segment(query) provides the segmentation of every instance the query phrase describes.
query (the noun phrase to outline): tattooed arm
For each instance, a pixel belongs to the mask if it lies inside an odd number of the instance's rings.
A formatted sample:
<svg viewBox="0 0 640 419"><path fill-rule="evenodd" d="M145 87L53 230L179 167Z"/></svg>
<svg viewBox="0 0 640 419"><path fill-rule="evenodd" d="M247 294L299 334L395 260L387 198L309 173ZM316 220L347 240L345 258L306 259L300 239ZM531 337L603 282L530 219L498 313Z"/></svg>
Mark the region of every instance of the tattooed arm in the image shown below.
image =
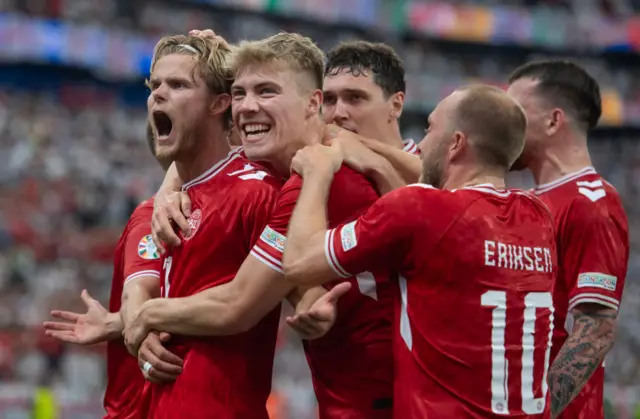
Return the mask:
<svg viewBox="0 0 640 419"><path fill-rule="evenodd" d="M595 304L586 303L576 306L571 312L574 319L573 331L565 342L548 372L548 381L551 398L551 409L552 419L556 418L578 394L596 369L602 362L613 345L618 315L617 310Z"/></svg>

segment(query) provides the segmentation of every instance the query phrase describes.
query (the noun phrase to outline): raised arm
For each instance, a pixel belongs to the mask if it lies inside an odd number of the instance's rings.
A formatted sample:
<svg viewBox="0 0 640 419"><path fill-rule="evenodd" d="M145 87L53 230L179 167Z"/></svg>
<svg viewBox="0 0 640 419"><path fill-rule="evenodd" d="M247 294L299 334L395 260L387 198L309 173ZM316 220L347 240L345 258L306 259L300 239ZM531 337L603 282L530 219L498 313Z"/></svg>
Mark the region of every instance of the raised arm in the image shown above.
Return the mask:
<svg viewBox="0 0 640 419"><path fill-rule="evenodd" d="M414 218L407 216L406 199L408 188L402 188L384 196L355 221L327 231L326 203L334 171L340 167L341 154L332 148L318 145L306 148L298 153L294 159L293 168L304 177L302 190L290 223L285 248L283 262L287 279L295 284L307 286L321 284L339 277L346 278L373 268L378 263L383 260L388 268L396 265L405 248L410 245L411 223Z"/></svg>
<svg viewBox="0 0 640 419"><path fill-rule="evenodd" d="M422 164L419 156L405 152L405 151L371 139L363 138L361 141L370 149L385 158L400 175L406 184L412 184L418 182L422 171Z"/></svg>
<svg viewBox="0 0 640 419"><path fill-rule="evenodd" d="M383 195L407 184L386 158L367 147L364 143L367 139L347 130L338 127L330 124L327 128L331 137L331 146L339 148L343 155L344 163L359 172L370 178L376 186L379 193Z"/></svg>

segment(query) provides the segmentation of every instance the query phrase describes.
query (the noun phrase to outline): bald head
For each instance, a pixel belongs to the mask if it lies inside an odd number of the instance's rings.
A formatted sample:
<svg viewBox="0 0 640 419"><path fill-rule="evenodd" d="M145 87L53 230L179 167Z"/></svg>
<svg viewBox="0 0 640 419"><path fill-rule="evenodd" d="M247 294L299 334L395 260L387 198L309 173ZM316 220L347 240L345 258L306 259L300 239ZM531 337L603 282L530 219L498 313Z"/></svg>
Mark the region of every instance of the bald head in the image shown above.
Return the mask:
<svg viewBox="0 0 640 419"><path fill-rule="evenodd" d="M460 131L466 135L482 163L508 170L522 152L524 145L527 122L525 114L521 106L508 96L502 89L487 85L472 85L455 91L449 98L452 102L454 130Z"/></svg>

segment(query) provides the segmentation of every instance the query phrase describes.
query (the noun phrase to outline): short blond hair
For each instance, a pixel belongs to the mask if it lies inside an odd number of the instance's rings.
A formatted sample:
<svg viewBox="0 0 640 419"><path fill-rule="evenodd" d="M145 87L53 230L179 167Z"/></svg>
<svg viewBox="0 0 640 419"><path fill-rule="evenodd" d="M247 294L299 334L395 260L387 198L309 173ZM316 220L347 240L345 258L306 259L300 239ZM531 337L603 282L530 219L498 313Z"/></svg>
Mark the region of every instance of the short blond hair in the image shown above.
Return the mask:
<svg viewBox="0 0 640 419"><path fill-rule="evenodd" d="M324 74L324 52L309 38L296 33L282 32L259 41L243 41L234 48L229 58L229 67L232 75L236 77L250 65L275 64L283 65L290 69L304 73L309 76L311 89L322 89Z"/></svg>
<svg viewBox="0 0 640 419"><path fill-rule="evenodd" d="M464 93L456 109L456 116L455 120L456 128L466 133L475 140L473 145L482 161L487 165L509 169L520 155L524 148L527 123L525 112L519 104L509 97L503 89L488 85L476 84L461 88L456 91Z"/></svg>
<svg viewBox="0 0 640 419"><path fill-rule="evenodd" d="M227 65L227 61L230 51L229 47L216 39L198 37L181 35L174 35L161 38L155 47L151 65L151 71L152 73L158 60L166 55L177 54L188 55L196 57L198 63L194 68L194 73L191 75L195 82L195 72L197 69L207 85L216 94L229 93L232 80Z"/></svg>

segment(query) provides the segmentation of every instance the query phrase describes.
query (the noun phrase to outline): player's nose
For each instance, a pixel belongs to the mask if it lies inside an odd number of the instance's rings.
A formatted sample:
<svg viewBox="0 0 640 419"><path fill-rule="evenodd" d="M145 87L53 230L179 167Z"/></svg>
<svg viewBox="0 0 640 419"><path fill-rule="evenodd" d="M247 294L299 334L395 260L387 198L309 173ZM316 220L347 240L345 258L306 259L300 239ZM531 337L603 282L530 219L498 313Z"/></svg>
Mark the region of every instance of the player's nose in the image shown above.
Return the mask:
<svg viewBox="0 0 640 419"><path fill-rule="evenodd" d="M341 121L346 121L349 117L349 115L347 107L342 100L337 100L335 105L334 108L333 117L336 122Z"/></svg>
<svg viewBox="0 0 640 419"><path fill-rule="evenodd" d="M243 112L256 113L259 109L259 105L257 100L255 96L251 94L246 94L239 103L236 104L237 112Z"/></svg>
<svg viewBox="0 0 640 419"><path fill-rule="evenodd" d="M162 83L157 87L153 90L152 95L154 101L158 103L162 103L162 102L166 101L167 97L168 90L165 83Z"/></svg>

